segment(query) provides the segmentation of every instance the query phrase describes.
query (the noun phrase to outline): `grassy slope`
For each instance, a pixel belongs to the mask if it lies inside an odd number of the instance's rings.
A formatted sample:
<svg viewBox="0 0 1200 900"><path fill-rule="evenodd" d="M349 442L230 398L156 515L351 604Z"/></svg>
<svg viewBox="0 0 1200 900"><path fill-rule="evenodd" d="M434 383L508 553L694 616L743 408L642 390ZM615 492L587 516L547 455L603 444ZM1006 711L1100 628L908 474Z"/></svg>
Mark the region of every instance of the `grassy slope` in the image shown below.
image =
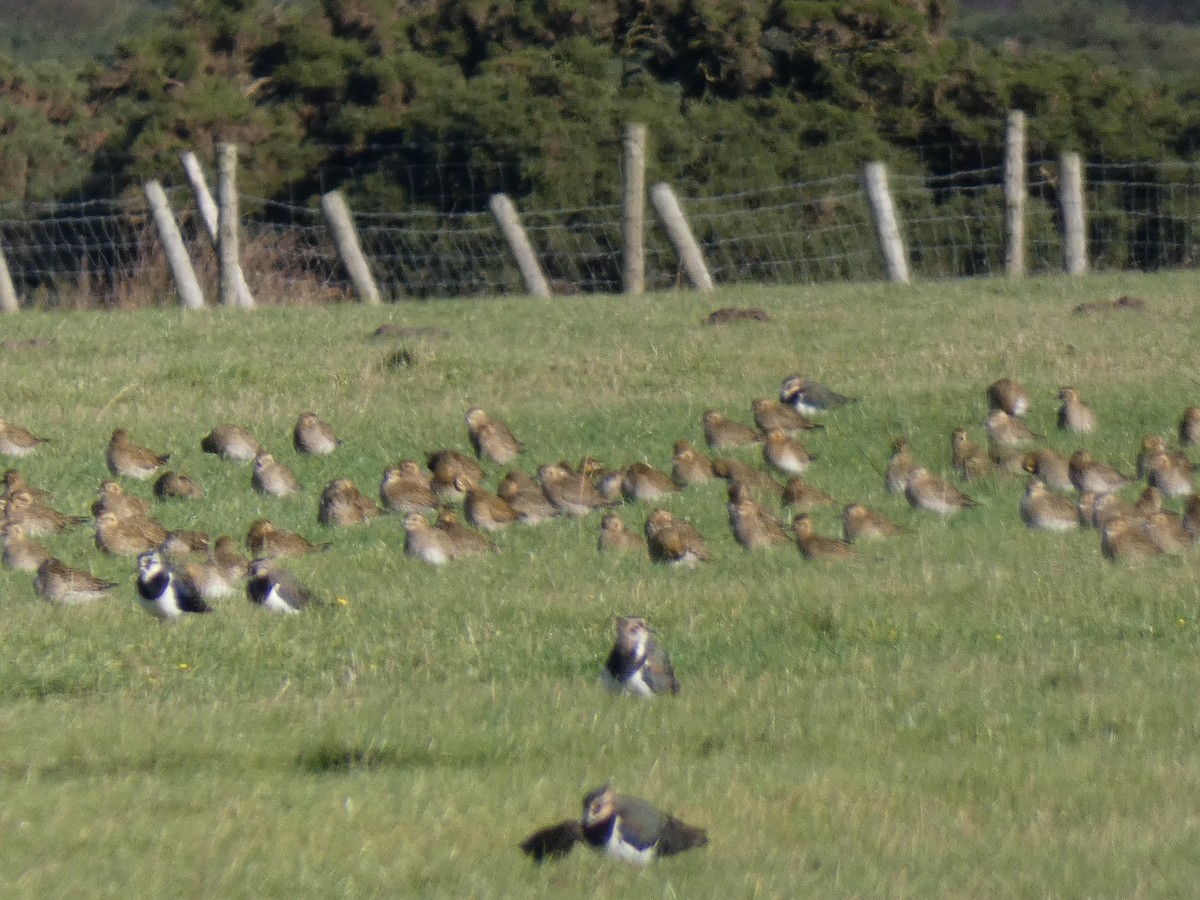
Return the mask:
<svg viewBox="0 0 1200 900"><path fill-rule="evenodd" d="M947 524L917 515L884 492L880 475L891 434L909 433L917 457L945 470L950 430L965 423L982 439L983 387L1001 373L1020 376L1035 398L1031 422L1063 450L1081 444L1129 469L1142 433L1171 432L1182 408L1198 398L1194 275L731 290L714 297L576 298L235 313L23 314L5 320L7 339L49 342L0 354L6 417L57 439L51 450L20 465L68 511L85 512L104 473L102 447L114 426L164 450L209 489L205 504L162 507L165 523L239 534L260 514L336 546L290 568L340 605L283 621L231 600L213 616L164 628L135 608L132 585L96 609L49 609L34 600L28 575L0 571L1 835L0 876L22 896L184 893L229 896L708 896L1187 895L1200 873L1192 852L1198 829L1189 791L1199 779L1196 646L1200 625L1193 557L1126 568L1103 563L1094 532L1052 538L1026 532L1016 514L1020 482L990 479L970 488L984 506ZM345 473L373 493L384 464L446 445L467 449L461 413L475 403L507 418L528 447L525 466L590 453L611 464L643 459L666 468L675 438L700 439L699 414L713 406L749 422L749 402L798 369L867 399L835 416L808 444L822 456L809 481L884 509L917 532L851 569L808 565L791 549L747 555L731 540L719 486L693 489L669 503L708 534L717 562L698 572L663 571L643 559L601 559L594 548L598 516L508 532L500 555L435 571L402 557L403 529L395 517L341 533L315 524L315 497L326 480ZM576 813L583 791L608 779L710 829L710 848L639 871L586 852L537 870L514 847L530 829ZM608 696L596 683L615 613L645 613L674 657L685 691L673 702L642 703ZM306 483L302 499L266 501L249 491L249 470L201 455L198 438L219 421L247 423ZM323 414L347 442L328 460L300 460L290 449L290 424L305 407ZM1052 434L1057 386L1074 383L1100 414L1100 432L1080 442ZM132 563L100 557L85 529L51 542L63 558L129 583ZM723 303L762 305L774 323L703 328L700 318ZM1150 312L1074 317L1072 305L1128 293L1148 298ZM368 338L383 321L447 329L447 337ZM647 510L628 506L625 521L638 527ZM403 349L413 365L388 364Z"/></svg>

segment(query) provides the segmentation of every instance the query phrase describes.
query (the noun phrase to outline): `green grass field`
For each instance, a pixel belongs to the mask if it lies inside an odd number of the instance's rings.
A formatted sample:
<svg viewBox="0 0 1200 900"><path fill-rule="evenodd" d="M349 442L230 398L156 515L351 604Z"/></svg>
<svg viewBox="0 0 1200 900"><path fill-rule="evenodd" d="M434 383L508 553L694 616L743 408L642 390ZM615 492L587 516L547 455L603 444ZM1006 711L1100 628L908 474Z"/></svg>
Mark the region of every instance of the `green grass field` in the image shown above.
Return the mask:
<svg viewBox="0 0 1200 900"><path fill-rule="evenodd" d="M523 299L245 312L27 313L5 318L2 415L56 441L17 465L65 511L84 515L106 473L102 448L115 427L164 452L208 490L204 503L158 506L164 524L238 536L259 515L335 546L288 567L333 603L296 617L272 617L237 598L210 615L166 627L136 608L132 561L102 556L86 527L45 541L60 557L123 585L93 608L52 608L35 598L29 574L0 571L1 878L7 896L435 897L1190 896L1199 880L1200 774L1200 617L1195 554L1126 567L1103 560L1096 531L1056 536L1027 532L1016 513L1024 482L995 476L969 486L981 507L944 522L885 493L882 473L892 435L907 433L918 461L949 473L949 432L963 424L981 441L985 385L1003 374L1020 378L1034 398L1029 422L1060 450L1083 446L1130 472L1143 433L1172 435L1183 407L1200 400L1195 274L776 288L628 298ZM324 483L343 474L374 495L384 466L446 446L468 450L463 411L477 404L506 419L526 445L523 468L589 454L613 466L643 459L669 471L673 441L684 436L703 448L700 414L710 406L750 423L749 404L800 371L863 398L806 441L819 458L806 477L842 500L868 502L915 530L911 537L872 546L859 566L809 564L791 547L747 554L731 538L721 483L690 489L665 504L705 533L715 561L690 572L597 553L598 515L503 532L500 553L435 569L404 557L400 516L341 531L316 524L316 499ZM577 814L583 793L607 780L709 830L709 847L640 870L583 849L561 862L534 867L516 847L532 829ZM672 656L683 694L650 702L607 694L597 675L611 643L613 614L645 614ZM221 421L246 424L306 485L299 499L263 499L249 489L250 469L200 453L199 438ZM299 458L290 447L291 424L307 408L329 420L347 443L332 458ZM1054 432L1057 388L1075 384L1100 415L1100 430L1084 439ZM773 321L703 327L704 315L721 305L760 305ZM1074 316L1077 302L1142 296L1148 309ZM373 338L383 322L445 331ZM649 508L628 504L619 513L639 529ZM816 516L822 533L838 532L834 511Z"/></svg>

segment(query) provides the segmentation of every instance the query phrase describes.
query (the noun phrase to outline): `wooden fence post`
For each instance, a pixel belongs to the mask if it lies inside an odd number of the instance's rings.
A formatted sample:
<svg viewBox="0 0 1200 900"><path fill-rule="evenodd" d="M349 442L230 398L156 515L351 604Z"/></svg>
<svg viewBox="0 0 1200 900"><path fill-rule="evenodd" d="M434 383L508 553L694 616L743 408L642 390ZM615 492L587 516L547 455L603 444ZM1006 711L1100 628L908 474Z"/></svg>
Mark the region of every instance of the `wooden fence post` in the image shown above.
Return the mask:
<svg viewBox="0 0 1200 900"><path fill-rule="evenodd" d="M624 144L623 199L623 290L627 295L640 296L645 292L645 256L644 245L646 150L647 127L643 124L631 124L626 128Z"/></svg>
<svg viewBox="0 0 1200 900"><path fill-rule="evenodd" d="M237 145L230 143L221 143L218 148L218 186L217 195L218 213L217 244L220 275L220 300L223 305L253 308L253 300L248 296L243 296L239 288L239 275L240 271L239 248L238 200L236 182L237 158Z"/></svg>
<svg viewBox="0 0 1200 900"><path fill-rule="evenodd" d="M153 180L145 183L143 189L172 273L181 304L186 309L201 309L205 307L205 301L173 213L164 190L159 182Z"/></svg>
<svg viewBox="0 0 1200 900"><path fill-rule="evenodd" d="M210 239L215 253L217 252L218 232L218 209L210 191L201 166L195 154L190 151L186 151L181 154L181 161L193 193L201 220ZM254 298L246 281L239 261L237 270L239 305L249 308L254 306Z"/></svg>
<svg viewBox="0 0 1200 900"><path fill-rule="evenodd" d="M336 247L349 275L359 300L366 305L381 305L381 295L362 250L349 207L341 193L335 190L325 193L321 199L322 210L332 233Z"/></svg>
<svg viewBox="0 0 1200 900"><path fill-rule="evenodd" d="M1063 233L1064 266L1067 275L1081 275L1087 272L1088 264L1086 242L1086 228L1081 155L1074 152L1066 152L1060 156L1059 194Z"/></svg>
<svg viewBox="0 0 1200 900"><path fill-rule="evenodd" d="M650 199L676 251L684 271L692 285L701 292L712 292L715 287L701 250L675 194L668 183L658 182L650 189Z"/></svg>
<svg viewBox="0 0 1200 900"><path fill-rule="evenodd" d="M879 242L889 277L892 282L906 284L910 282L910 277L906 252L900 233L893 201L888 187L886 169L881 162L872 162L865 165L863 177L867 197L872 210Z"/></svg>
<svg viewBox="0 0 1200 900"><path fill-rule="evenodd" d="M1023 277L1027 272L1027 254L1025 216L1027 193L1026 117L1022 111L1011 111L1008 118L1004 172L1005 219L1006 227L1006 271L1009 277Z"/></svg>
<svg viewBox="0 0 1200 900"><path fill-rule="evenodd" d="M4 251L0 247L0 313L14 313L19 311L19 301L14 287Z"/></svg>
<svg viewBox="0 0 1200 900"><path fill-rule="evenodd" d="M548 299L551 295L548 283L542 271L514 205L504 193L496 193L489 199L489 206L511 250L516 258L526 289L531 295Z"/></svg>

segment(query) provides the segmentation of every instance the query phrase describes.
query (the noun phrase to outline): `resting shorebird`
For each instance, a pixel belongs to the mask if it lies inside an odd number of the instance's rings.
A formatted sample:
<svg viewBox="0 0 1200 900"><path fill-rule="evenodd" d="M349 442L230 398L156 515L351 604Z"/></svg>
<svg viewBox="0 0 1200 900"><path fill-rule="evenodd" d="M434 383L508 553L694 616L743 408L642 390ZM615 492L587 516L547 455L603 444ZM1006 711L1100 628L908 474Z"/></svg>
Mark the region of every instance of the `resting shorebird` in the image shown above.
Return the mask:
<svg viewBox="0 0 1200 900"><path fill-rule="evenodd" d="M719 411L711 409L704 412L702 419L707 446L713 450L721 450L760 443L762 438L760 433L746 425L729 419Z"/></svg>
<svg viewBox="0 0 1200 900"><path fill-rule="evenodd" d="M813 421L796 410L793 406L767 398L760 398L752 401L751 408L756 424L764 433L776 428L784 431L791 435L803 430L824 429L823 425Z"/></svg>
<svg viewBox="0 0 1200 900"><path fill-rule="evenodd" d="M169 470L164 472L154 483L153 490L156 497L160 499L171 499L200 500L204 499L205 493L200 484L189 476Z"/></svg>
<svg viewBox="0 0 1200 900"><path fill-rule="evenodd" d="M897 494L904 493L910 476L916 464L912 457L907 439L902 436L898 436L893 439L891 451L885 473L885 486L889 493Z"/></svg>
<svg viewBox="0 0 1200 900"><path fill-rule="evenodd" d="M1011 378L1003 377L994 382L987 388L986 395L989 411L998 409L1013 417L1023 417L1029 409L1029 397L1026 391L1018 382Z"/></svg>
<svg viewBox="0 0 1200 900"><path fill-rule="evenodd" d="M305 607L319 602L315 594L289 573L277 567L274 561L269 559L258 559L251 562L246 589L250 601L269 611L284 614L294 614L299 612Z"/></svg>
<svg viewBox="0 0 1200 900"><path fill-rule="evenodd" d="M465 418L470 440L478 458L490 460L500 465L510 465L522 451L522 446L505 423L492 417L479 407L473 407L465 413Z"/></svg>
<svg viewBox="0 0 1200 900"><path fill-rule="evenodd" d="M846 505L843 511L843 536L848 543L856 543L860 541L901 535L907 533L906 529L894 522L882 513L861 503L851 503Z"/></svg>
<svg viewBox="0 0 1200 900"><path fill-rule="evenodd" d="M952 463L955 470L963 480L970 481L987 474L991 471L992 465L987 453L980 445L971 441L965 428L960 427L953 430L951 444L951 453Z"/></svg>
<svg viewBox="0 0 1200 900"><path fill-rule="evenodd" d="M231 424L215 426L201 441L200 446L203 452L218 455L223 459L236 462L253 462L261 451L261 446L252 433L243 427Z"/></svg>
<svg viewBox="0 0 1200 900"><path fill-rule="evenodd" d="M822 383L809 380L798 375L790 375L782 381L780 389L780 400L804 414L815 415L856 402L859 398L845 396L829 388Z"/></svg>
<svg viewBox="0 0 1200 900"><path fill-rule="evenodd" d="M949 482L933 474L923 467L918 466L912 470L905 491L906 497L912 507L945 516L953 514L963 509L971 508L977 505L975 501Z"/></svg>
<svg viewBox="0 0 1200 900"><path fill-rule="evenodd" d="M672 477L677 486L682 487L707 481L714 477L711 460L694 449L688 440L680 439L675 442L673 450L673 460Z"/></svg>
<svg viewBox="0 0 1200 900"><path fill-rule="evenodd" d="M72 567L51 556L39 565L34 582L34 590L41 597L51 603L61 605L87 604L101 599L118 584L96 578L89 573Z"/></svg>
<svg viewBox="0 0 1200 900"><path fill-rule="evenodd" d="M1025 494L1020 502L1019 510L1022 520L1028 528L1055 531L1064 531L1075 530L1080 523L1076 504L1066 497L1059 494L1051 493L1042 479L1033 476L1028 482Z"/></svg>
<svg viewBox="0 0 1200 900"><path fill-rule="evenodd" d="M1073 387L1065 386L1060 389L1058 397L1062 404L1057 417L1057 425L1059 429L1071 431L1077 433L1089 433L1095 430L1097 423L1096 414L1082 399L1078 390Z"/></svg>
<svg viewBox="0 0 1200 900"><path fill-rule="evenodd" d="M667 652L658 645L644 618L638 617L619 617L616 622L616 639L604 667L605 680L609 688L615 692L629 691L643 697L650 697L657 694L679 694L680 688Z"/></svg>
<svg viewBox="0 0 1200 900"><path fill-rule="evenodd" d="M802 514L794 519L792 525L797 548L805 558L814 561L851 560L858 559L858 553L849 542L816 534L812 521L808 515Z"/></svg>
<svg viewBox="0 0 1200 900"><path fill-rule="evenodd" d="M398 465L389 467L384 471L380 487L380 497L384 510L389 512L432 511L437 505L437 498L432 489L430 478L422 472L415 460L404 460Z"/></svg>
<svg viewBox="0 0 1200 900"><path fill-rule="evenodd" d="M22 457L31 454L43 445L50 442L47 438L37 437L23 427L0 418L0 455Z"/></svg>
<svg viewBox="0 0 1200 900"><path fill-rule="evenodd" d="M106 450L106 461L109 469L114 475L134 478L140 480L148 479L161 469L170 458L170 454L159 454L145 446L134 444L125 430L118 428L112 434Z"/></svg>
<svg viewBox="0 0 1200 900"><path fill-rule="evenodd" d="M647 517L644 528L650 559L673 566L692 566L712 558L702 537L696 528L688 522L675 519L670 512L662 508L655 508Z"/></svg>
<svg viewBox="0 0 1200 900"><path fill-rule="evenodd" d="M329 550L330 544L316 545L297 533L276 526L267 519L257 519L250 525L245 539L245 546L255 558L276 558L286 556L296 556L315 551Z"/></svg>
<svg viewBox="0 0 1200 900"><path fill-rule="evenodd" d="M539 863L546 859L563 857L578 843L584 843L624 861L644 865L657 857L674 855L709 843L705 829L690 826L641 799L616 794L609 785L591 791L584 799L582 819L565 821L539 830L522 842L521 849Z"/></svg>
<svg viewBox="0 0 1200 900"><path fill-rule="evenodd" d="M337 438L331 426L322 420L313 412L307 411L300 414L293 430L293 445L298 453L314 455L330 455L344 442Z"/></svg>
<svg viewBox="0 0 1200 900"><path fill-rule="evenodd" d="M346 527L365 523L382 514L374 500L362 494L351 479L339 476L323 488L318 507L318 520L322 525Z"/></svg>
<svg viewBox="0 0 1200 900"><path fill-rule="evenodd" d="M598 540L598 549L602 552L611 551L646 550L646 540L642 535L625 527L624 521L615 513L606 513L601 521L601 528Z"/></svg>
<svg viewBox="0 0 1200 900"><path fill-rule="evenodd" d="M286 497L297 493L300 489L299 481L290 468L274 459L273 455L263 452L255 456L251 485L258 492L267 496Z"/></svg>
<svg viewBox="0 0 1200 900"><path fill-rule="evenodd" d="M198 614L211 612L210 608L202 598L196 586L183 573L166 562L158 551L147 551L138 557L138 567L137 588L143 610L163 620L175 620L188 613Z"/></svg>

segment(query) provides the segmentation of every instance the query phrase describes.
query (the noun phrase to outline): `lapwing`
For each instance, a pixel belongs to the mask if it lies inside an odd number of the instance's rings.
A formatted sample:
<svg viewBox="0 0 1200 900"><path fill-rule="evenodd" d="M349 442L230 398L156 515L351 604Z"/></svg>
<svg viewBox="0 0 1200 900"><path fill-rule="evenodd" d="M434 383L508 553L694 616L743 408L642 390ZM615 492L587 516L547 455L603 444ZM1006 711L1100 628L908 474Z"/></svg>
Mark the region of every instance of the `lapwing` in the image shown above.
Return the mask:
<svg viewBox="0 0 1200 900"><path fill-rule="evenodd" d="M280 569L273 559L256 559L250 564L248 581L246 587L248 599L268 611L284 614L297 614L305 607L319 602L317 596L286 570Z"/></svg>
<svg viewBox="0 0 1200 900"><path fill-rule="evenodd" d="M780 388L780 400L806 415L818 415L859 401L860 398L847 396L840 393L819 382L808 379L798 375L792 375L783 379Z"/></svg>
<svg viewBox="0 0 1200 900"><path fill-rule="evenodd" d="M606 660L603 672L606 685L614 692L630 692L646 698L660 694L678 695L680 687L667 652L659 646L644 617L617 617L615 642Z"/></svg>
<svg viewBox="0 0 1200 900"><path fill-rule="evenodd" d="M568 820L539 830L522 842L521 849L539 863L548 858L560 858L569 853L576 843L583 843L624 861L644 865L656 858L669 856L707 845L708 837L705 829L688 825L677 818L658 809L645 800L617 794L608 784L592 791L584 797L582 820Z"/></svg>
<svg viewBox="0 0 1200 900"><path fill-rule="evenodd" d="M165 561L156 549L139 554L138 563L137 588L142 608L148 613L166 621L176 620L185 614L206 614L212 610L202 598L198 589L183 573Z"/></svg>

